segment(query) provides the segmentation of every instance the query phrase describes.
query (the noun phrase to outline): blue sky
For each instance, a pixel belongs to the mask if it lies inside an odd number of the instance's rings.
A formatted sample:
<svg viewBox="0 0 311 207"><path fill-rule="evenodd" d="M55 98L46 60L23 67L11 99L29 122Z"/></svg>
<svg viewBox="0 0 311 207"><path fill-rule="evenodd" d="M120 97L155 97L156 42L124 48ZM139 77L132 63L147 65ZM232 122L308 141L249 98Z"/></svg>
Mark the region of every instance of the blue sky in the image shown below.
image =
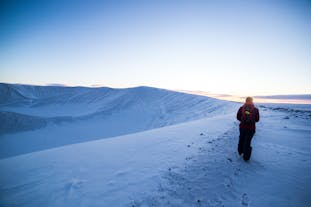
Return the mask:
<svg viewBox="0 0 311 207"><path fill-rule="evenodd" d="M145 85L177 90L198 90L224 94L245 95L296 94L311 93L311 1L262 1L169 1L56 1L12 1L2 1L0 13L0 81L9 83L82 85L87 86L98 85L114 87L128 87Z"/></svg>

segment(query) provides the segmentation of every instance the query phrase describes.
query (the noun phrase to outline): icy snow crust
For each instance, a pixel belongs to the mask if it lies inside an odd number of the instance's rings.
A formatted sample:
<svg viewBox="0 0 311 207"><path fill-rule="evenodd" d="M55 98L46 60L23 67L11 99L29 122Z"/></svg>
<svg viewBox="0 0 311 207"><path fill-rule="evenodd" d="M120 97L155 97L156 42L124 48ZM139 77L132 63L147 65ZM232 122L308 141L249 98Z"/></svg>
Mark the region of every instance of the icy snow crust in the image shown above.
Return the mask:
<svg viewBox="0 0 311 207"><path fill-rule="evenodd" d="M271 104L258 106L261 113L261 121L257 126L257 131L253 140L253 154L251 160L246 163L236 152L238 137L238 123L234 118L239 105L227 102L225 114L216 101L211 99L211 104L215 109L214 115L195 120L142 132L59 147L0 160L0 206L136 206L233 206L252 206L256 207L269 206L281 207L286 206L310 206L311 200L311 134L310 105L281 105Z"/></svg>

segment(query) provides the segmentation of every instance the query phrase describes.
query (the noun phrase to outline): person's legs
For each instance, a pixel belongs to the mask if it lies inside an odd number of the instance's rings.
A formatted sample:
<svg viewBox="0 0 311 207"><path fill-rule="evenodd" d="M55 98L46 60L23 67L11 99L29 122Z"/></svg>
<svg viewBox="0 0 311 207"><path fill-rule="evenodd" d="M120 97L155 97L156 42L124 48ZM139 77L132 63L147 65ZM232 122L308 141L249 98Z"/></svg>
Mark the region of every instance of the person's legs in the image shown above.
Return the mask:
<svg viewBox="0 0 311 207"><path fill-rule="evenodd" d="M251 145L251 141L255 132L252 130L248 130L246 131L245 132L245 139L243 149L243 154L244 152L243 156L244 160L249 160L251 156L252 149Z"/></svg>
<svg viewBox="0 0 311 207"><path fill-rule="evenodd" d="M245 135L245 131L244 129L240 129L240 133L238 147L238 152L240 156L243 152L244 150Z"/></svg>

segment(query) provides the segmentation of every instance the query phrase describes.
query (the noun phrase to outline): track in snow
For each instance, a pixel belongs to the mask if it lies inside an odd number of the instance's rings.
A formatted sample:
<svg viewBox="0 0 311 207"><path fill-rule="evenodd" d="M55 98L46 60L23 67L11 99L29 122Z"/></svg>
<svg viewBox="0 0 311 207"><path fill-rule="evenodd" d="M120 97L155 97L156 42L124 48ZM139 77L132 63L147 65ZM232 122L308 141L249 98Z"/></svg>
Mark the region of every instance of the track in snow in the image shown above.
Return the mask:
<svg viewBox="0 0 311 207"><path fill-rule="evenodd" d="M251 167L253 172L260 171L263 167L260 163L252 161L246 164L242 158L237 154L236 150L238 139L238 127L236 125L218 137L212 137L200 134L206 141L205 146L198 146L194 143L189 144L189 147L197 147L199 152L197 156L191 156L186 158L188 163L182 169L173 167L164 172L163 181L159 188L159 190L154 197L149 197L142 201L137 201L133 202L133 206L169 206L176 207L181 205L188 206L248 206L251 202L247 192L235 185L243 180L243 176Z"/></svg>
<svg viewBox="0 0 311 207"><path fill-rule="evenodd" d="M232 128L217 137L208 136L208 129L202 136L205 140L205 144L198 145L191 143L188 147L195 147L199 150L197 154L186 158L186 165L182 167L172 167L163 172L163 178L158 191L152 196L133 202L133 206L166 206L175 207L179 206L238 207L253 206L251 207L272 206L309 206L310 202L310 191L311 177L308 172L311 170L310 153L310 119L306 118L305 114L298 116L294 115L289 112L283 112L272 110L262 110L261 122L258 124L258 128L252 142L253 150L251 161L246 162L237 154L238 132L238 123L235 122Z"/></svg>

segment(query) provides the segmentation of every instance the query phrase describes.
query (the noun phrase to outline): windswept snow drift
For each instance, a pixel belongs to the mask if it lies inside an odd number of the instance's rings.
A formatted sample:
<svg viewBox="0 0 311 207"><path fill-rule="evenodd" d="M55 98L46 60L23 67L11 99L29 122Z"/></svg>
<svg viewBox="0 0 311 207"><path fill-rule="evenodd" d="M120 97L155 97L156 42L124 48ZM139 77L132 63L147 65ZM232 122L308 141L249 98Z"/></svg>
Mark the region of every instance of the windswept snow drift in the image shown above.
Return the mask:
<svg viewBox="0 0 311 207"><path fill-rule="evenodd" d="M0 84L0 122L2 123L0 127L0 158L12 156L60 146L104 138L128 134L166 126L207 117L212 117L217 115L226 114L234 108L235 104L206 97L181 93L167 90L148 87L140 87L124 89L75 87L51 86L39 86L8 84Z"/></svg>

